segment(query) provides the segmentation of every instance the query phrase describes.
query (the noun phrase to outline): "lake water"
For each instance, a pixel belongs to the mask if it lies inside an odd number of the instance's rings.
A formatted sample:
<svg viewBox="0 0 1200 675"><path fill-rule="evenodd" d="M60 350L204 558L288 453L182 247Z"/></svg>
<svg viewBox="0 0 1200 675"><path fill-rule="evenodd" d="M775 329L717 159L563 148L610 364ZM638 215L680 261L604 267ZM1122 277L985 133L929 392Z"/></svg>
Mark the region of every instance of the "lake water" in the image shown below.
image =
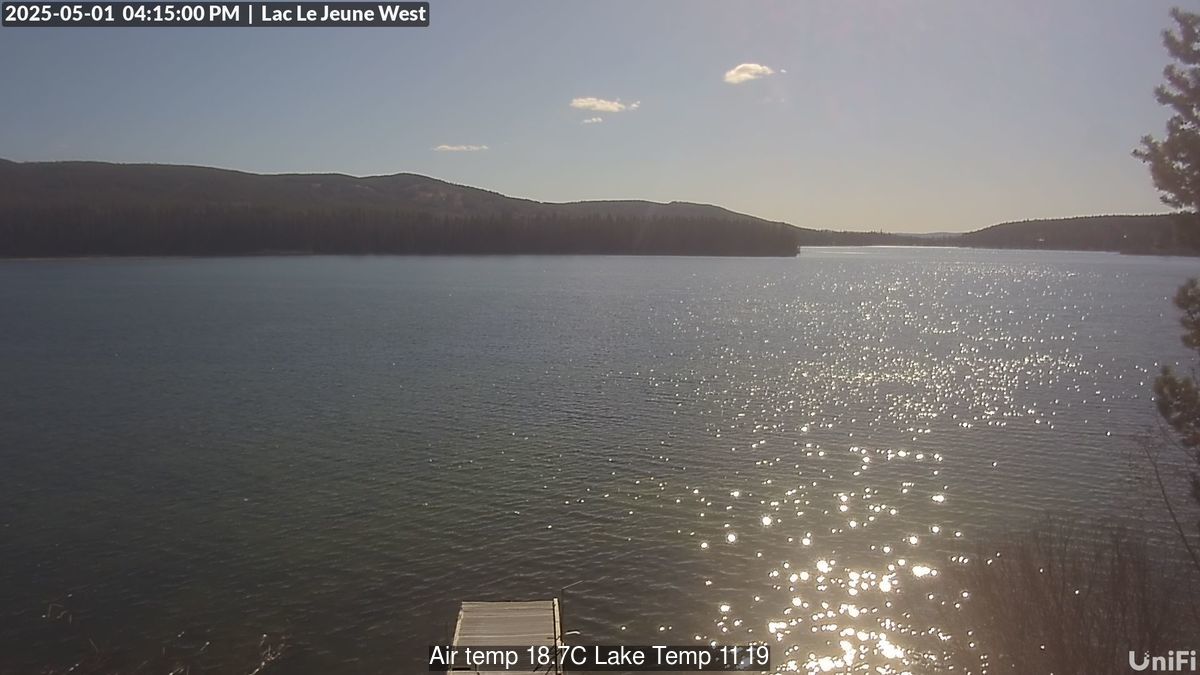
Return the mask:
<svg viewBox="0 0 1200 675"><path fill-rule="evenodd" d="M1159 363L1185 359L1170 296L1200 261L1081 253L867 248L806 250L796 259L541 257L487 258L328 257L0 262L0 673L70 663L93 642L134 667L166 650L212 672L249 672L263 635L287 642L280 672L422 672L427 644L448 638L459 601L549 597L566 585L565 622L584 642L681 644L770 640L776 665L810 669L855 652L853 667L916 668L946 626L914 625L889 598L922 597L941 583L935 572L978 541L1044 513L1133 515L1142 507L1130 491L1130 447L1155 418L1149 388Z"/></svg>

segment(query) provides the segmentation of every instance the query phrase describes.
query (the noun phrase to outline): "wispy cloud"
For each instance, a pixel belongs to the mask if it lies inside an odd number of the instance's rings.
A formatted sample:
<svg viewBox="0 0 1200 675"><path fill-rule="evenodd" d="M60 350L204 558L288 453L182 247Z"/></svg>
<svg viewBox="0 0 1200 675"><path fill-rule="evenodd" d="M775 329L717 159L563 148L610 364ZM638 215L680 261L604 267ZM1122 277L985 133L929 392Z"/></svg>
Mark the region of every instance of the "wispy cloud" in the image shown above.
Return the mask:
<svg viewBox="0 0 1200 675"><path fill-rule="evenodd" d="M470 152L485 151L489 149L487 145L450 145L442 144L433 148L434 151L439 152Z"/></svg>
<svg viewBox="0 0 1200 675"><path fill-rule="evenodd" d="M751 63L743 63L726 72L724 76L724 82L731 84L740 84L749 81L758 79L775 74L776 71L769 67L761 64Z"/></svg>
<svg viewBox="0 0 1200 675"><path fill-rule="evenodd" d="M570 102L570 106L574 108L607 113L615 113L630 110L634 110L641 106L639 101L627 105L618 100L609 100L592 97L576 97Z"/></svg>
<svg viewBox="0 0 1200 675"><path fill-rule="evenodd" d="M591 124L600 123L604 121L602 117L593 117L582 120L582 124Z"/></svg>

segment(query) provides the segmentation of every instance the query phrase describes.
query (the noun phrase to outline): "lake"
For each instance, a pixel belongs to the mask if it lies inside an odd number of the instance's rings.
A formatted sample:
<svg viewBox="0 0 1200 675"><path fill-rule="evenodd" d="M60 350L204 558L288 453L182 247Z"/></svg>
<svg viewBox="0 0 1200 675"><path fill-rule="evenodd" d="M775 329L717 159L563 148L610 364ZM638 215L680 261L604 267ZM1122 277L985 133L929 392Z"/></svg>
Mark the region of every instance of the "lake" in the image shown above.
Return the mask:
<svg viewBox="0 0 1200 675"><path fill-rule="evenodd" d="M0 267L0 672L66 665L96 644L132 667L167 651L213 672L252 671L262 638L286 643L280 672L423 673L427 644L449 638L459 601L550 597L567 585L564 622L583 642L681 644L771 641L775 663L805 669L855 653L854 667L911 668L949 626L913 624L889 598L919 598L939 587L938 571L979 541L1049 512L1133 518L1156 505L1132 489L1131 448L1156 419L1149 387L1161 363L1187 362L1170 297L1199 261L1089 253L892 248L805 249L797 259L606 257L322 257L10 261Z"/></svg>

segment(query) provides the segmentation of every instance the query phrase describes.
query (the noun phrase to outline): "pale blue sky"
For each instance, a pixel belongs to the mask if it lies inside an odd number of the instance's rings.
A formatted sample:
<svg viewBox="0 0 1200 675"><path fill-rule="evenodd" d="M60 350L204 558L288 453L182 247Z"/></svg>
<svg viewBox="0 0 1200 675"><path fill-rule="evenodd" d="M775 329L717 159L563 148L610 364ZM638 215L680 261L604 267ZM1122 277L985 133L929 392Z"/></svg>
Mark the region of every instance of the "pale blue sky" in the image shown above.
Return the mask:
<svg viewBox="0 0 1200 675"><path fill-rule="evenodd" d="M806 0L734 2L683 1L625 2L432 0L429 29L0 29L0 156L18 160L82 159L198 164L267 172L331 171L358 175L415 172L529 198L557 201L605 198L698 201L809 227L911 231L966 230L1010 219L1163 210L1142 164L1129 155L1142 133L1160 133L1167 115L1151 97L1167 58L1160 41L1172 3L1155 0ZM743 62L768 66L775 74L736 84L724 82L725 73ZM588 97L639 105L617 114L571 108L572 99ZM488 146L485 151L434 151L438 145Z"/></svg>

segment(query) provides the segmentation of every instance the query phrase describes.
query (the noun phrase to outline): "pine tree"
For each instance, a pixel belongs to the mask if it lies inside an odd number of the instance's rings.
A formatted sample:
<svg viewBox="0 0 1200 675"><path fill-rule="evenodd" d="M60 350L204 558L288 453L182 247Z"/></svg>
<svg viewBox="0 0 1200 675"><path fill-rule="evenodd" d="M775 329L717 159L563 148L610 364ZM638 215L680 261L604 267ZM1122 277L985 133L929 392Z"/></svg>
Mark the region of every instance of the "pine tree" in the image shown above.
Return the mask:
<svg viewBox="0 0 1200 675"><path fill-rule="evenodd" d="M1163 141L1147 135L1134 155L1146 163L1163 202L1180 210L1187 240L1195 241L1200 231L1196 220L1200 212L1200 15L1175 8L1170 11L1177 27L1163 32L1164 46L1175 61L1164 69L1165 82L1154 90L1158 102L1173 111ZM1195 374L1181 374L1165 366L1153 385L1159 414L1168 427L1167 442L1185 452L1189 468L1190 496L1200 507L1200 389ZM1200 355L1200 281L1192 278L1178 290L1173 302L1182 311L1183 344ZM1172 504L1154 447L1146 446L1146 455L1179 536L1194 565L1200 570L1200 558L1189 527L1185 527ZM1195 530L1200 533L1200 520Z"/></svg>
<svg viewBox="0 0 1200 675"><path fill-rule="evenodd" d="M1149 135L1142 138L1142 147L1134 152L1135 156L1146 162L1164 203L1193 215L1200 211L1200 15L1175 8L1170 12L1177 25L1176 30L1163 31L1163 41L1168 53L1178 62L1168 65L1164 70L1165 82L1156 88L1155 95L1159 103L1175 112L1168 122L1165 139L1160 141Z"/></svg>

